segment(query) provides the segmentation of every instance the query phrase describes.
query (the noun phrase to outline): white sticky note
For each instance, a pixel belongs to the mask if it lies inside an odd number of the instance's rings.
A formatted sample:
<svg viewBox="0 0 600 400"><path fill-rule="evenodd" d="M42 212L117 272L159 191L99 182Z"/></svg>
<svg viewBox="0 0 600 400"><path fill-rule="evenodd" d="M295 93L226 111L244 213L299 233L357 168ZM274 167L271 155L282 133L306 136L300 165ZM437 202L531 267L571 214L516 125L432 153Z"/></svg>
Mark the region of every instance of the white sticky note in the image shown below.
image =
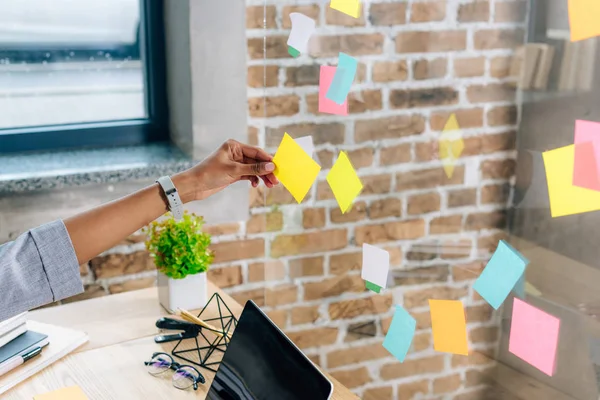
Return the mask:
<svg viewBox="0 0 600 400"><path fill-rule="evenodd" d="M315 30L316 22L312 19L301 13L290 13L290 18L292 25L291 32L287 42L287 45L296 51L291 50L291 54L305 54L307 51L308 43L311 36Z"/></svg>
<svg viewBox="0 0 600 400"><path fill-rule="evenodd" d="M301 137L295 139L296 143L311 157L313 157L314 151L314 146L312 136L307 136Z"/></svg>
<svg viewBox="0 0 600 400"><path fill-rule="evenodd" d="M390 257L389 252L374 246L364 243L363 246L363 260L361 278L383 288L386 288L390 262Z"/></svg>

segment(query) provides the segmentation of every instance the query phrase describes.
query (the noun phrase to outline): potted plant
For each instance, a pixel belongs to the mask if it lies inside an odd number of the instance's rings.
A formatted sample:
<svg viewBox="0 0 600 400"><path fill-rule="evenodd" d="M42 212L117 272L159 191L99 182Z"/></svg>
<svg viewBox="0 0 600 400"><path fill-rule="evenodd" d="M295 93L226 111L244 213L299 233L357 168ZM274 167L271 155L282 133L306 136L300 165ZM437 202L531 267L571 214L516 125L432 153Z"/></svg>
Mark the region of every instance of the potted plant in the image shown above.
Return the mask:
<svg viewBox="0 0 600 400"><path fill-rule="evenodd" d="M214 256L209 247L211 243L211 235L202 231L204 221L202 217L186 212L181 220L177 221L171 216L159 221L152 222L146 230L147 236L146 247L152 256L158 271L158 287L160 304L168 311L172 313L179 308L190 310L203 307L207 301L207 280L206 273L213 260Z"/></svg>

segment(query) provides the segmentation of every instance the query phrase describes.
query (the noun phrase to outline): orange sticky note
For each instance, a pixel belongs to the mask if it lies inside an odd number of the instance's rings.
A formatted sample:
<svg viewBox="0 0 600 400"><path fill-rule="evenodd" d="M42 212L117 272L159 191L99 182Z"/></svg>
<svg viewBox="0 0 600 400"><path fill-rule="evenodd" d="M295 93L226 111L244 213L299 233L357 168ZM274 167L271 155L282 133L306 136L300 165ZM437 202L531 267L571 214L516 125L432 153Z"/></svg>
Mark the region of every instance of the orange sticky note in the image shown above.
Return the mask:
<svg viewBox="0 0 600 400"><path fill-rule="evenodd" d="M77 386L72 386L70 387L63 388L50 392L34 396L34 400L88 400L88 399L82 390Z"/></svg>
<svg viewBox="0 0 600 400"><path fill-rule="evenodd" d="M570 33L572 42L578 41L598 36L600 36L600 1L596 0L568 0L568 10L570 26Z"/></svg>
<svg viewBox="0 0 600 400"><path fill-rule="evenodd" d="M468 343L466 327L466 320L463 305L461 301L447 300L431 300L430 298L429 302L433 333L434 349L437 351L464 355L468 355Z"/></svg>

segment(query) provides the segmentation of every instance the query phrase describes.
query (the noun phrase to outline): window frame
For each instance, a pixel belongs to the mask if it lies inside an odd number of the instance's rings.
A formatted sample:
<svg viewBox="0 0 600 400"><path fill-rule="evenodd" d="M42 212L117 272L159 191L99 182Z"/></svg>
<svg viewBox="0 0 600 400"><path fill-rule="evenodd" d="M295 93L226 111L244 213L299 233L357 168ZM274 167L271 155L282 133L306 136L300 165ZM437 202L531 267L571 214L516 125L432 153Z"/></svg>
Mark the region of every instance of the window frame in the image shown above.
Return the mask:
<svg viewBox="0 0 600 400"><path fill-rule="evenodd" d="M164 0L140 0L140 59L143 63L144 97L148 117L144 119L137 119L42 126L0 129L0 155L10 153L122 146L138 145L146 143L165 141L169 141L165 51L164 18Z"/></svg>

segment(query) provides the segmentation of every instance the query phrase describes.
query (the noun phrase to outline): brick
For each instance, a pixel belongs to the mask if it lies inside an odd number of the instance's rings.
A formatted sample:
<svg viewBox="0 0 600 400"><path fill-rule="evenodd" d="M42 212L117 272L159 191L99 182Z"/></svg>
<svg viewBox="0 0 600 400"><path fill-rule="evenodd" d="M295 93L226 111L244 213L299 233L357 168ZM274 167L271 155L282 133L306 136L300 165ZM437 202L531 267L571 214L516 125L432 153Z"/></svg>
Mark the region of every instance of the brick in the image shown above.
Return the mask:
<svg viewBox="0 0 600 400"><path fill-rule="evenodd" d="M319 317L319 306L299 306L301 307L296 307L291 310L291 322L293 325L297 325L309 323L314 323Z"/></svg>
<svg viewBox="0 0 600 400"><path fill-rule="evenodd" d="M419 142L415 143L415 155L416 161L420 162L436 160L439 158L439 145L437 140L433 141L425 142Z"/></svg>
<svg viewBox="0 0 600 400"><path fill-rule="evenodd" d="M501 106L490 109L487 114L488 125L492 126L511 125L515 125L517 122L518 111L516 106Z"/></svg>
<svg viewBox="0 0 600 400"><path fill-rule="evenodd" d="M496 2L495 7L494 22L524 22L527 14L527 1L507 1L505 2Z"/></svg>
<svg viewBox="0 0 600 400"><path fill-rule="evenodd" d="M455 113L459 127L463 129L469 128L482 127L483 125L483 108L473 108L471 109L465 109L455 110L451 112L447 111L437 111L432 113L430 120L431 129L437 131L442 131L451 114Z"/></svg>
<svg viewBox="0 0 600 400"><path fill-rule="evenodd" d="M361 298L331 303L328 308L329 314L331 320L346 319L351 319L363 315L372 315L384 313L389 311L393 304L393 299L391 294L385 294L365 298Z"/></svg>
<svg viewBox="0 0 600 400"><path fill-rule="evenodd" d="M347 253L331 255L329 265L330 263L330 273L336 275L344 275L351 271L360 270L362 265L362 252L356 252L354 253Z"/></svg>
<svg viewBox="0 0 600 400"><path fill-rule="evenodd" d="M412 400L417 398L421 398L426 394L428 393L429 384L428 380L421 380L416 382L405 383L398 385L398 400Z"/></svg>
<svg viewBox="0 0 600 400"><path fill-rule="evenodd" d="M475 344L478 343L495 343L498 338L498 333L499 328L495 326L490 327L477 327L470 330L469 335L470 341Z"/></svg>
<svg viewBox="0 0 600 400"><path fill-rule="evenodd" d="M324 266L323 268L324 261L323 257L309 257L305 258L301 258L292 260L289 261L290 278L296 278L308 276L318 276L323 275L324 271Z"/></svg>
<svg viewBox="0 0 600 400"><path fill-rule="evenodd" d="M299 111L299 97L295 95L284 95L282 96L274 96L266 97L266 102L263 97L255 98L248 98L249 113L251 117L257 118L261 118L265 117L265 101L266 103L266 118L281 116L291 116L297 114Z"/></svg>
<svg viewBox="0 0 600 400"><path fill-rule="evenodd" d="M307 208L303 210L303 228L306 229L316 228L320 228L324 226L326 221L325 208Z"/></svg>
<svg viewBox="0 0 600 400"><path fill-rule="evenodd" d="M441 372L444 367L444 355L436 355L431 357L407 360L402 363L397 363L383 365L380 371L380 376L385 380L389 380L411 376L416 376L424 374ZM420 393L427 393L429 389L425 389L425 391Z"/></svg>
<svg viewBox="0 0 600 400"><path fill-rule="evenodd" d="M425 232L425 223L423 219L413 219L415 220L399 221L395 221L382 224L358 226L355 229L355 240L357 245L361 245L365 243L375 244L390 241L415 239L424 236Z"/></svg>
<svg viewBox="0 0 600 400"><path fill-rule="evenodd" d="M210 268L207 272L207 278L217 286L221 288L226 288L239 285L243 283L241 267L239 264L234 266L225 267L217 268Z"/></svg>
<svg viewBox="0 0 600 400"><path fill-rule="evenodd" d="M298 287L293 284L284 284L273 287L269 287L265 289L265 305L274 307L282 305L289 304L297 302L298 298Z"/></svg>
<svg viewBox="0 0 600 400"><path fill-rule="evenodd" d="M409 215L415 215L424 214L440 210L441 201L440 194L433 192L431 193L421 194L415 195L408 197L408 201L407 210Z"/></svg>
<svg viewBox="0 0 600 400"><path fill-rule="evenodd" d="M447 31L422 31L402 32L397 35L395 39L396 49L396 53L415 53L438 52L446 52L466 50L466 31L449 30Z"/></svg>
<svg viewBox="0 0 600 400"><path fill-rule="evenodd" d="M505 232L497 232L492 235L479 237L477 245L480 250L487 250L491 254L496 250L499 240L507 240L509 235ZM502 224L498 221L498 225Z"/></svg>
<svg viewBox="0 0 600 400"><path fill-rule="evenodd" d="M488 154L500 151L512 150L515 149L516 141L516 133L517 132L513 131L503 133L494 135L485 135L481 137L481 153Z"/></svg>
<svg viewBox="0 0 600 400"><path fill-rule="evenodd" d="M403 163L410 162L412 157L411 154L411 145L406 143L398 145L395 146L385 147L380 150L380 165L385 166Z"/></svg>
<svg viewBox="0 0 600 400"><path fill-rule="evenodd" d="M427 333L416 334L413 338L412 346L414 351L417 352L427 350L431 348L431 335L428 331Z"/></svg>
<svg viewBox="0 0 600 400"><path fill-rule="evenodd" d="M458 102L458 91L451 87L437 87L439 88L434 88L407 90L400 89L392 90L391 89L389 99L391 108L405 108L428 107L457 104Z"/></svg>
<svg viewBox="0 0 600 400"><path fill-rule="evenodd" d="M246 240L230 241L215 243L211 245L211 248L215 254L214 263L219 263L244 259L249 259L263 257L264 255L265 244L264 239L248 239Z"/></svg>
<svg viewBox="0 0 600 400"><path fill-rule="evenodd" d="M61 303L64 304L72 303L85 300L101 297L108 295L107 291L99 284L92 284L90 285L84 285L84 292L68 298L61 300Z"/></svg>
<svg viewBox="0 0 600 400"><path fill-rule="evenodd" d="M449 208L470 206L475 205L477 200L477 189L464 189L456 190L448 192L448 197L447 204Z"/></svg>
<svg viewBox="0 0 600 400"><path fill-rule="evenodd" d="M355 96L349 96L348 101L348 108L350 114L354 114L363 113L369 111L374 111L381 110L383 106L383 102L382 97L381 90L377 89L378 90L364 90L360 92L363 101L360 101L355 98Z"/></svg>
<svg viewBox="0 0 600 400"><path fill-rule="evenodd" d="M469 263L456 265L452 267L452 276L454 282L459 282L469 280L474 280L480 275L484 268L485 264L478 261L474 261Z"/></svg>
<svg viewBox="0 0 600 400"><path fill-rule="evenodd" d="M266 133L266 147L273 147L278 146L286 132L294 138L311 135L316 146L324 144L340 145L344 143L344 125L340 123L321 124L307 123L282 126L278 128L267 128Z"/></svg>
<svg viewBox="0 0 600 400"><path fill-rule="evenodd" d="M460 394L453 397L453 400L478 400L486 398L503 398L496 395L492 393L489 388L484 388L478 390Z"/></svg>
<svg viewBox="0 0 600 400"><path fill-rule="evenodd" d="M462 215L455 215L451 216L445 216L434 218L430 221L430 228L429 230L430 234L441 234L456 233L461 232L462 228Z"/></svg>
<svg viewBox="0 0 600 400"><path fill-rule="evenodd" d="M506 160L487 160L482 162L481 166L482 178L485 179L507 179L511 177L515 174L516 161L512 159Z"/></svg>
<svg viewBox="0 0 600 400"><path fill-rule="evenodd" d="M256 188L250 188L250 205L252 208L286 204L296 204L296 202L292 195L281 184L270 189L266 189L266 186L261 185ZM310 192L306 197L304 201L307 201L310 197Z"/></svg>
<svg viewBox="0 0 600 400"><path fill-rule="evenodd" d="M359 221L365 219L367 214L367 210L366 203L363 201L352 204L352 209L343 214L339 208L333 208L330 212L330 216L331 222L336 223L346 223Z"/></svg>
<svg viewBox="0 0 600 400"><path fill-rule="evenodd" d="M476 366L484 365L489 364L494 364L494 359L480 351L471 351L468 356L458 355L453 355L451 360L451 364L452 368L462 367L471 365Z"/></svg>
<svg viewBox="0 0 600 400"><path fill-rule="evenodd" d="M285 267L282 262L277 260L272 260L274 261L252 263L248 265L248 282L257 282L279 280L283 279L285 276Z"/></svg>
<svg viewBox="0 0 600 400"><path fill-rule="evenodd" d="M259 289L254 289L241 291L228 294L238 303L241 304L245 304L248 300L252 300L260 307L265 306L265 288L257 288Z"/></svg>
<svg viewBox="0 0 600 400"><path fill-rule="evenodd" d="M336 57L342 52L356 56L382 54L385 37L380 33L372 33L370 34L351 34L335 36L319 36L314 38L310 50L310 55L315 58L328 57Z"/></svg>
<svg viewBox="0 0 600 400"><path fill-rule="evenodd" d="M471 239L462 239L460 240L447 240L442 242L442 245L440 257L443 259L452 259L469 257L471 250L473 246Z"/></svg>
<svg viewBox="0 0 600 400"><path fill-rule="evenodd" d="M277 27L276 20L276 8L274 5L266 6L266 18L265 17L265 10L263 6L248 6L246 9L246 29L263 29L265 24L264 20L266 20L266 27L271 29Z"/></svg>
<svg viewBox="0 0 600 400"><path fill-rule="evenodd" d="M109 294L116 294L125 292L138 290L152 287L156 285L156 277L148 277L150 278L145 278L129 280L118 284L113 284L108 287Z"/></svg>
<svg viewBox="0 0 600 400"><path fill-rule="evenodd" d="M336 342L338 334L337 328L325 327L321 328L317 328L292 332L286 332L286 334L290 340L296 344L300 349L310 348L319 346L330 345Z"/></svg>
<svg viewBox="0 0 600 400"><path fill-rule="evenodd" d="M326 170L331 168L333 165L334 152L329 150L321 150L317 152L317 157L318 161L321 166L322 170Z"/></svg>
<svg viewBox="0 0 600 400"><path fill-rule="evenodd" d="M481 188L481 204L506 204L508 201L510 190L510 186L507 184L499 184L497 185L491 185L485 186Z"/></svg>
<svg viewBox="0 0 600 400"><path fill-rule="evenodd" d="M372 74L372 78L374 82L380 82L403 81L408 78L408 68L406 60L401 60L397 61L387 61L377 62L373 65Z"/></svg>
<svg viewBox="0 0 600 400"><path fill-rule="evenodd" d="M411 17L410 22L415 23L430 22L437 21L441 21L445 19L446 13L446 1L429 1L427 2L418 2L412 3L411 8Z"/></svg>
<svg viewBox="0 0 600 400"><path fill-rule="evenodd" d="M468 294L468 288L465 287L461 288L454 288L446 286L442 286L440 287L428 288L411 291L406 291L404 294L404 307L408 309L420 307L428 306L428 300L431 299L459 300L466 297Z"/></svg>
<svg viewBox="0 0 600 400"><path fill-rule="evenodd" d="M354 168L357 169L368 167L372 165L374 160L374 149L370 147L365 147L359 149L348 151L347 150L347 154Z"/></svg>
<svg viewBox="0 0 600 400"><path fill-rule="evenodd" d="M278 211L274 211L268 213L262 214L258 214L252 215L246 224L246 232L250 234L266 232L280 231L283 227L283 214Z"/></svg>
<svg viewBox="0 0 600 400"><path fill-rule="evenodd" d="M291 20L288 15L293 12L301 13L308 17L316 21L317 27L319 24L319 16L320 8L318 4L312 4L310 5L298 5L284 6L282 10L282 25L283 29L292 29Z"/></svg>
<svg viewBox="0 0 600 400"><path fill-rule="evenodd" d="M317 183L317 200L324 200L333 199L335 198L331 189L330 185L325 181L321 181Z"/></svg>
<svg viewBox="0 0 600 400"><path fill-rule="evenodd" d="M212 236L218 236L229 235L239 233L240 227L240 223L225 223L227 224L209 225L205 225L202 230Z"/></svg>
<svg viewBox="0 0 600 400"><path fill-rule="evenodd" d="M515 89L508 84L498 83L482 85L472 85L467 88L467 97L470 102L475 103L505 101L513 101L515 97Z"/></svg>
<svg viewBox="0 0 600 400"><path fill-rule="evenodd" d="M363 400L393 400L393 388L389 386L384 387L378 387L366 389L363 393Z"/></svg>
<svg viewBox="0 0 600 400"><path fill-rule="evenodd" d="M287 325L288 314L288 310L272 310L268 312L267 313L268 317L281 329L285 329Z"/></svg>
<svg viewBox="0 0 600 400"><path fill-rule="evenodd" d="M478 322L487 322L491 320L493 315L493 309L487 304L476 306L470 306L466 308L466 319L469 323Z"/></svg>
<svg viewBox="0 0 600 400"><path fill-rule="evenodd" d="M139 251L128 254L113 254L97 257L91 260L89 264L91 269L93 272L96 279L103 279L138 273L155 269L153 259L147 251Z"/></svg>
<svg viewBox="0 0 600 400"><path fill-rule="evenodd" d="M368 339L377 336L377 328L374 320L370 320L370 321L354 323L348 325L346 334L343 342L353 342L364 339Z"/></svg>
<svg viewBox="0 0 600 400"><path fill-rule="evenodd" d="M286 68L286 77L285 86L289 87L310 86L319 85L320 65L303 65L298 67L290 67Z"/></svg>
<svg viewBox="0 0 600 400"><path fill-rule="evenodd" d="M506 224L506 213L502 211L498 211L494 212L487 212L468 214L465 224L465 229L468 230L496 229L503 229Z"/></svg>
<svg viewBox="0 0 600 400"><path fill-rule="evenodd" d="M471 57L469 58L462 58L454 60L454 76L459 78L476 77L483 76L485 72L485 57Z"/></svg>
<svg viewBox="0 0 600 400"><path fill-rule="evenodd" d="M490 66L490 73L491 77L498 78L504 78L510 76L510 69L512 60L512 56L498 56L491 59Z"/></svg>
<svg viewBox="0 0 600 400"><path fill-rule="evenodd" d="M248 86L254 88L270 87L274 87L278 86L278 76L279 66L252 66L248 67L248 74L247 78ZM266 81L265 78L265 69L266 71Z"/></svg>
<svg viewBox="0 0 600 400"><path fill-rule="evenodd" d="M413 64L413 78L417 80L435 79L442 78L446 75L447 71L447 67L448 61L444 58L440 58L432 60L425 60L427 59L416 60Z"/></svg>
<svg viewBox="0 0 600 400"><path fill-rule="evenodd" d="M493 383L493 374L492 376L493 366L492 368L488 368L484 370L480 370L476 369L466 371L465 376L465 386L470 387L482 385L488 385Z"/></svg>
<svg viewBox="0 0 600 400"><path fill-rule="evenodd" d="M451 178L448 179L442 167L412 171L410 172L398 173L396 176L396 187L397 191L401 191L415 189L419 189L434 188L439 186L455 184L462 184L464 181L464 166L457 166Z"/></svg>
<svg viewBox="0 0 600 400"><path fill-rule="evenodd" d="M365 283L359 275L340 275L335 277L326 279L316 282L311 282L303 284L304 292L304 300L308 301L320 299L328 297L336 297L344 293L359 293L365 291Z"/></svg>
<svg viewBox="0 0 600 400"><path fill-rule="evenodd" d="M370 219L376 219L390 217L398 217L402 216L402 200L398 198L385 198L387 199L376 200L372 202L369 206L368 211L368 215Z"/></svg>
<svg viewBox="0 0 600 400"><path fill-rule="evenodd" d="M258 146L258 137L259 131L258 127L248 126L248 144L254 146Z"/></svg>
<svg viewBox="0 0 600 400"><path fill-rule="evenodd" d="M479 30L474 33L474 47L479 50L498 49L513 49L518 45L524 43L524 31L521 29L516 29L512 28L510 29L497 29Z"/></svg>
<svg viewBox="0 0 600 400"><path fill-rule="evenodd" d="M288 255L307 254L328 251L344 248L348 245L347 233L347 229L335 229L309 233L305 233L294 235L279 235L271 242L271 257L279 257Z"/></svg>
<svg viewBox="0 0 600 400"><path fill-rule="evenodd" d="M416 285L428 283L434 283L447 282L449 275L449 269L448 265L433 265L435 266L430 266L405 270L395 271L394 278L395 285L400 286Z"/></svg>
<svg viewBox="0 0 600 400"><path fill-rule="evenodd" d="M327 364L328 368L335 368L377 359L383 358L389 356L389 353L380 343L348 348L333 351L327 354Z"/></svg>
<svg viewBox="0 0 600 400"><path fill-rule="evenodd" d="M325 7L325 20L327 25L341 26L352 27L361 27L366 25L365 18L364 8L361 4L361 11L358 19L351 16L345 14L337 10L335 10L330 7Z"/></svg>
<svg viewBox="0 0 600 400"><path fill-rule="evenodd" d="M391 189L391 184L392 174L381 174L377 175L373 175L360 177L363 185L362 195L380 194L389 193Z"/></svg>
<svg viewBox="0 0 600 400"><path fill-rule="evenodd" d="M355 142L359 143L367 141L390 139L394 139L421 134L425 129L425 120L423 116L419 115L401 115L397 116L368 120L358 120L355 124Z"/></svg>
<svg viewBox="0 0 600 400"><path fill-rule="evenodd" d="M406 256L407 260L412 261L426 261L436 259L439 255L440 246L438 241L430 241L428 242L413 243L410 248Z"/></svg>
<svg viewBox="0 0 600 400"><path fill-rule="evenodd" d="M457 19L459 23L474 22L484 22L489 21L490 13L490 5L488 1L476 1L474 2L460 5L458 11L458 15Z"/></svg>
<svg viewBox="0 0 600 400"><path fill-rule="evenodd" d="M403 2L399 3L372 3L370 9L370 21L373 26L382 26L401 25L406 23L406 3Z"/></svg>
<svg viewBox="0 0 600 400"><path fill-rule="evenodd" d="M455 391L459 389L462 383L462 380L460 374L454 374L449 376L440 377L433 380L433 386L432 384L434 394L439 394L450 393Z"/></svg>
<svg viewBox="0 0 600 400"><path fill-rule="evenodd" d="M390 257L390 265L393 266L397 266L401 264L403 260L403 253L401 248L397 246L393 245L391 246L387 246L383 248L389 253Z"/></svg>
<svg viewBox="0 0 600 400"><path fill-rule="evenodd" d="M267 36L266 41L266 56L268 59L289 58L287 42L289 36L282 35L278 36ZM255 60L264 58L265 54L264 48L265 42L264 37L260 37L256 38L248 38L247 43L249 58Z"/></svg>
<svg viewBox="0 0 600 400"><path fill-rule="evenodd" d="M331 372L331 375L336 379L343 385L350 389L362 386L372 381L372 379L367 368L365 367L362 367L349 370L343 370Z"/></svg>

